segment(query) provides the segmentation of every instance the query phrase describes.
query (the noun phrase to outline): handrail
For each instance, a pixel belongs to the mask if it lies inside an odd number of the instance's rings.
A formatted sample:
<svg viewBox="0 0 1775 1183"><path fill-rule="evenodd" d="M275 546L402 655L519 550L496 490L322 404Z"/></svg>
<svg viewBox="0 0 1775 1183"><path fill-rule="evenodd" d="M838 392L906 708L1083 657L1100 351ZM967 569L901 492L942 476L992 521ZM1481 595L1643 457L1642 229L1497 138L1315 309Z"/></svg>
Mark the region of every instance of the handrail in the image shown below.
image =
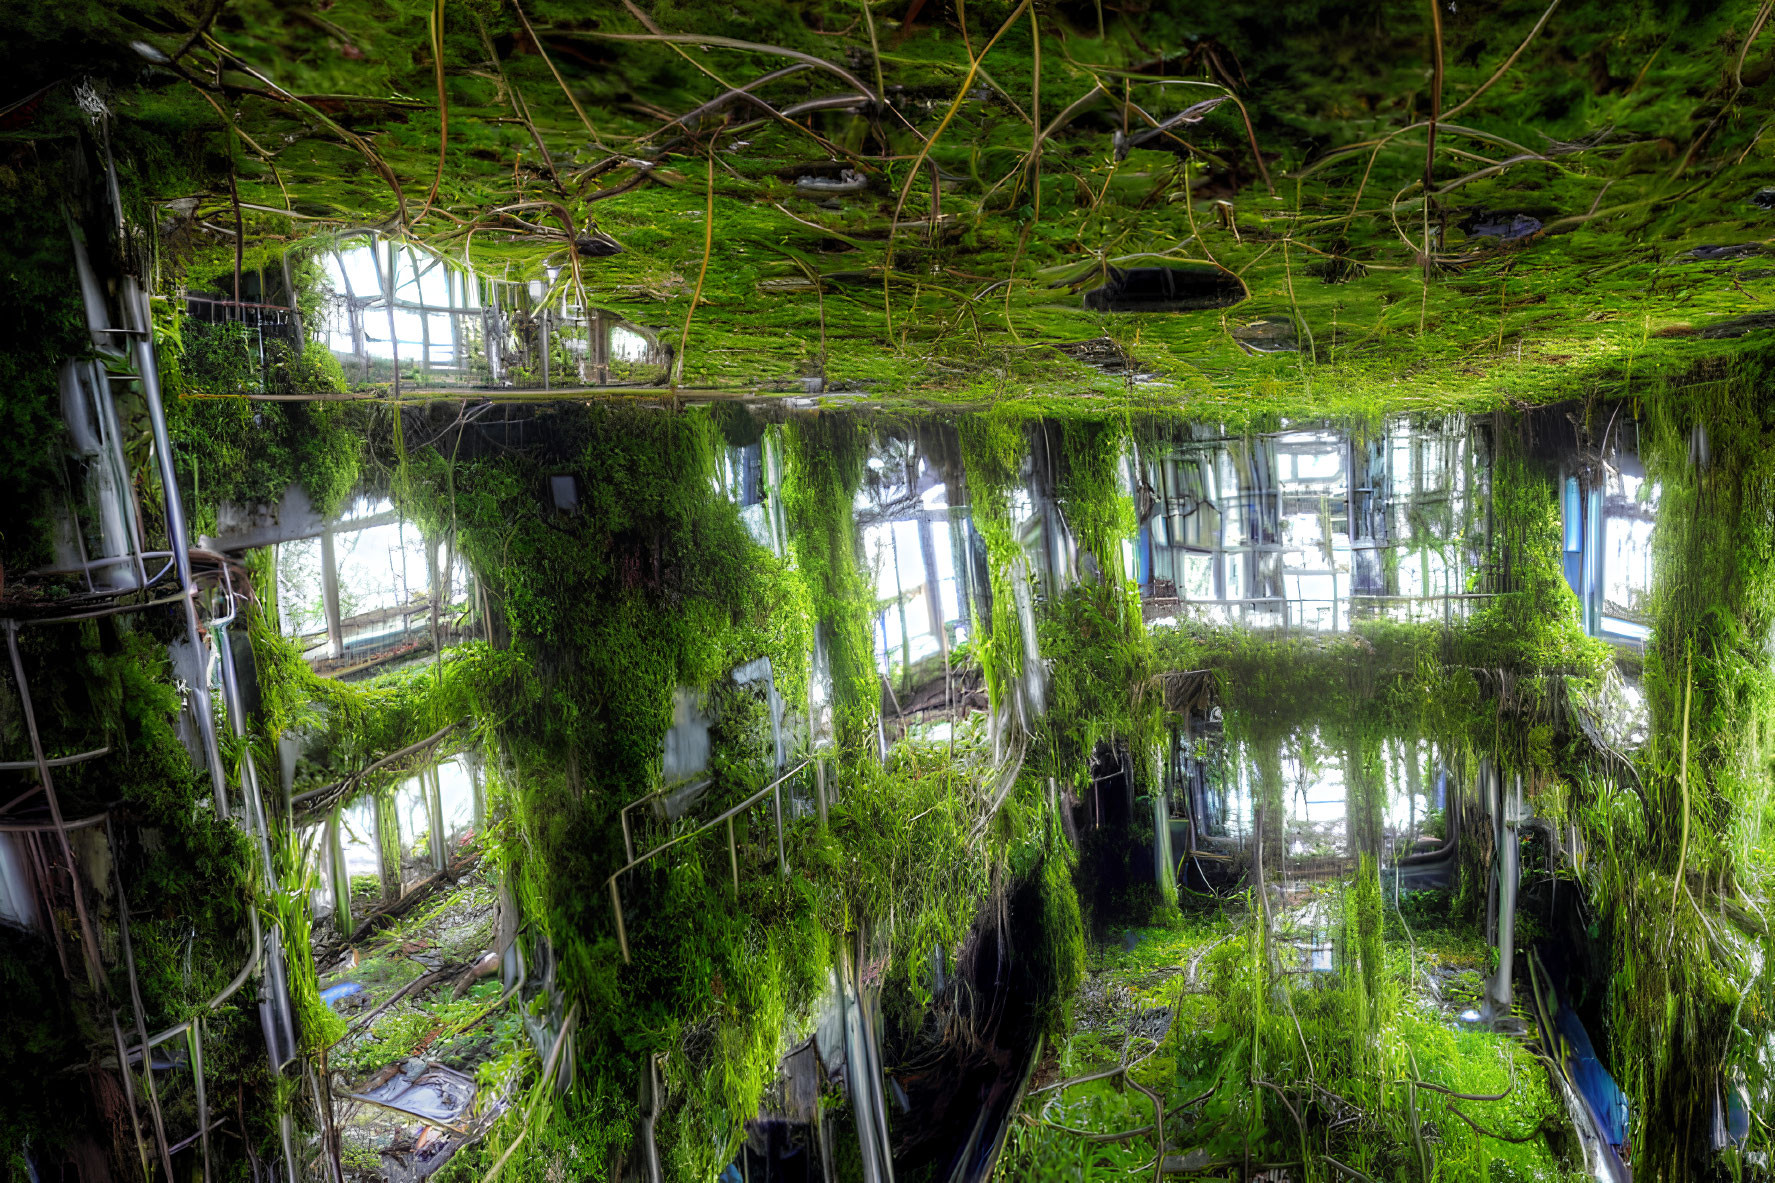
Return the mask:
<svg viewBox="0 0 1775 1183"><path fill-rule="evenodd" d="M787 864L783 846L782 817L780 790L781 785L813 764L811 757L785 773L745 800L693 830L673 838L622 866L608 877L607 883L624 964L629 964L630 960L619 889L617 885L618 877L672 847L693 838L723 822L728 823L730 858L736 893L738 889L737 853L735 849L731 819L756 805L768 794L776 797L775 815L780 869L787 876Z"/></svg>
<svg viewBox="0 0 1775 1183"><path fill-rule="evenodd" d="M620 817L625 843L625 856L631 860L635 858L629 822L629 811L644 804L672 794L706 787L711 781L708 777L689 785L677 784L655 791L633 801L622 807Z"/></svg>
<svg viewBox="0 0 1775 1183"><path fill-rule="evenodd" d="M147 1051L184 1032L207 1013L216 1010L245 984L262 959L264 944L257 906L248 909L252 932L252 954L235 978L216 995L198 1008L199 1013L190 1018L149 1037L144 1044L139 1044L126 1049L125 1058L131 1065Z"/></svg>
<svg viewBox="0 0 1775 1183"><path fill-rule="evenodd" d="M112 749L107 745L101 748L67 756L47 758L43 763L49 767L64 767L107 755ZM39 765L34 759L25 761L0 761L0 771L36 771Z"/></svg>
<svg viewBox="0 0 1775 1183"><path fill-rule="evenodd" d="M54 616L21 616L13 618L16 624L24 625L72 623L172 604L190 601L197 593L198 588L194 586L159 598L132 603L112 604L88 611ZM143 589L134 588L120 594L133 594Z"/></svg>
<svg viewBox="0 0 1775 1183"><path fill-rule="evenodd" d="M70 831L90 827L104 822L109 816L109 811L72 821L65 821L59 827L54 820L32 823L0 823L0 833L34 833L51 832L59 830Z"/></svg>
<svg viewBox="0 0 1775 1183"><path fill-rule="evenodd" d="M106 556L77 563L71 566L36 568L26 573L27 577L70 575L77 574L120 563L131 557L146 559L172 558L172 551L142 551L127 555Z"/></svg>

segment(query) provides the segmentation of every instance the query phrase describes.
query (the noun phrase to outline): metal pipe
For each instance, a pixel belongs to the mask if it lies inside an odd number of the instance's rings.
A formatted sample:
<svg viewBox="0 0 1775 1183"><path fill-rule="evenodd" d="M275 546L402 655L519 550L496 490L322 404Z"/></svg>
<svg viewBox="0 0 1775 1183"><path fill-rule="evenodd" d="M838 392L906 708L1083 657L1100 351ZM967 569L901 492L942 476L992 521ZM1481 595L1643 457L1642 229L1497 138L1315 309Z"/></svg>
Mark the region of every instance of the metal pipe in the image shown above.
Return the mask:
<svg viewBox="0 0 1775 1183"><path fill-rule="evenodd" d="M43 747L17 641L18 622L9 619L4 622L10 661L38 773L51 814L52 827L57 834L68 871L74 904L82 937L89 983L95 991L103 994L102 966L90 918L85 903L78 870Z"/></svg>
<svg viewBox="0 0 1775 1183"><path fill-rule="evenodd" d="M241 741L240 777L248 828L255 839L266 884L274 883L276 878L262 798L248 739L244 702L239 683L228 632L227 619L211 621L211 628L219 663L225 703L234 735Z"/></svg>
<svg viewBox="0 0 1775 1183"><path fill-rule="evenodd" d="M680 792L691 793L706 787L710 782L707 777L700 781L690 785L674 785L652 792L625 805L618 813L625 840L625 857L632 862L635 858L633 850L632 829L629 819L630 811L668 795Z"/></svg>
<svg viewBox="0 0 1775 1183"><path fill-rule="evenodd" d="M785 879L790 875L784 847L781 781L780 777L774 786L773 803L780 873Z"/></svg>
<svg viewBox="0 0 1775 1183"><path fill-rule="evenodd" d="M194 1019L187 1032L187 1037L201 1140L203 1179L208 1183L211 1177L211 1152L209 1135L210 1129L203 1062L201 1022L200 1018Z"/></svg>
<svg viewBox="0 0 1775 1183"><path fill-rule="evenodd" d="M337 562L332 528L329 524L320 534L321 542L322 575L321 584L329 657L336 659L343 655L343 635L338 590Z"/></svg>
<svg viewBox="0 0 1775 1183"><path fill-rule="evenodd" d="M94 759L108 754L111 750L110 745L97 749L62 757L48 758L43 762L50 767L64 767ZM35 761L0 761L0 771L35 771L38 766Z"/></svg>
<svg viewBox="0 0 1775 1183"><path fill-rule="evenodd" d="M441 797L441 782L436 765L432 765L421 777L425 791L428 820L431 828L430 849L434 872L442 872L447 864L448 858Z"/></svg>
<svg viewBox="0 0 1775 1183"><path fill-rule="evenodd" d="M0 823L0 833L14 833L33 834L49 832L58 828L58 823L52 820L48 822L24 823ZM60 824L60 828L70 832L99 824L107 820L110 815L106 812Z"/></svg>
<svg viewBox="0 0 1775 1183"><path fill-rule="evenodd" d="M115 604L92 610L46 617L33 617L16 623L37 625L48 624L73 623L143 610L149 608L170 605L183 600L190 600L198 590L194 587L161 598L125 604ZM213 734L213 718L209 729Z"/></svg>
<svg viewBox="0 0 1775 1183"><path fill-rule="evenodd" d="M111 556L80 563L70 567L33 569L29 574L35 576L50 576L79 574L103 567L117 565L122 556ZM171 552L163 551L140 552L135 556L139 559L158 558L172 558ZM167 568L162 570L162 575L171 568L170 562Z"/></svg>
<svg viewBox="0 0 1775 1183"><path fill-rule="evenodd" d="M643 1124L644 1141L647 1157L647 1164L650 1183L660 1183L663 1178L655 1133L657 1121L661 1111L660 1096L660 1084L658 1076L658 1053L651 1053L649 1057L649 1110Z"/></svg>
<svg viewBox="0 0 1775 1183"><path fill-rule="evenodd" d="M106 820L106 837L113 851L112 876L118 896L119 935L129 985L137 1037L146 1042L145 1011L140 993L128 916L129 910L120 868L115 854L116 844L108 814ZM161 1154L169 1183L174 1177L164 1120L150 1059L144 1066L147 1090L156 1141ZM128 1078L131 1068L120 1058L120 1071Z"/></svg>
<svg viewBox="0 0 1775 1183"><path fill-rule="evenodd" d="M539 335L541 350L541 368L543 388L546 391L550 389L549 323L550 315L550 310L544 306L539 315Z"/></svg>
<svg viewBox="0 0 1775 1183"><path fill-rule="evenodd" d="M133 552L137 586L148 587L139 505L135 499L134 486L121 444L122 433L110 388L104 376L109 372L94 363L90 371L98 380L92 384L90 392L103 453L102 465L110 470L111 493L115 497L118 514L122 519L129 549Z"/></svg>
<svg viewBox="0 0 1775 1183"><path fill-rule="evenodd" d="M262 932L258 917L257 907L247 910L252 931L251 953L247 962L232 981L200 1008L200 1011L214 1011L241 988L259 965L263 951ZM148 1038L145 1043L126 1050L127 1061L131 1062L149 1052L156 1046L184 1032L193 1020L186 1020Z"/></svg>
<svg viewBox="0 0 1775 1183"><path fill-rule="evenodd" d="M863 1169L863 1183L881 1183L881 1174L876 1158L878 1144L871 1128L874 1110L864 1095L868 1090L868 1070L865 1053L859 1048L863 1038L860 1028L860 1019L852 1013L858 1002L853 992L850 951L841 945L838 954L840 979L839 983L840 1025L845 1064Z"/></svg>
<svg viewBox="0 0 1775 1183"><path fill-rule="evenodd" d="M133 309L143 333L135 339L137 367L145 402L147 403L162 486L167 532L182 593L189 642L195 652L202 653L203 643L195 602L187 529L172 447L159 384L157 362L150 329L152 323L146 294L132 277L123 280L124 302ZM225 783L208 685L190 687L195 698L194 712L209 767L217 814L225 817L227 810Z"/></svg>
<svg viewBox="0 0 1775 1183"><path fill-rule="evenodd" d="M619 890L616 881L616 876L612 875L607 883L612 903L613 912L620 950L624 964L630 964L630 958Z"/></svg>
<svg viewBox="0 0 1775 1183"><path fill-rule="evenodd" d="M382 274L379 267L379 278L383 284L385 295L386 315L390 336L390 343L393 371L392 392L398 398L400 394L400 360L394 310L392 305L397 287L395 278L396 270L396 243L391 239L388 243L388 262L386 275ZM375 253L373 248L370 256L375 260Z"/></svg>
<svg viewBox="0 0 1775 1183"><path fill-rule="evenodd" d="M670 848L699 835L759 803L766 796L778 791L781 784L807 767L811 760L805 760L800 764L745 800L695 829L668 841L640 856L631 860L611 874L607 880L620 945L625 965L630 961L617 880L621 875ZM778 820L779 855L786 873L786 858L782 855L779 796Z"/></svg>
<svg viewBox="0 0 1775 1183"><path fill-rule="evenodd" d="M892 1163L890 1133L881 1083L883 1074L879 1059L878 1037L875 1031L871 1006L863 985L866 944L864 932L860 929L857 934L857 958L855 966L856 994L860 1025L863 1037L864 1060L868 1074L870 1099L873 1104L875 1123L878 1132L880 1163L884 1183L893 1183L894 1176Z"/></svg>
<svg viewBox="0 0 1775 1183"><path fill-rule="evenodd" d="M150 1174L148 1151L143 1138L136 1102L133 1075L125 1063L122 1030L114 1007L111 1014L115 1051L120 1067L133 1135L144 1180L148 1179Z"/></svg>

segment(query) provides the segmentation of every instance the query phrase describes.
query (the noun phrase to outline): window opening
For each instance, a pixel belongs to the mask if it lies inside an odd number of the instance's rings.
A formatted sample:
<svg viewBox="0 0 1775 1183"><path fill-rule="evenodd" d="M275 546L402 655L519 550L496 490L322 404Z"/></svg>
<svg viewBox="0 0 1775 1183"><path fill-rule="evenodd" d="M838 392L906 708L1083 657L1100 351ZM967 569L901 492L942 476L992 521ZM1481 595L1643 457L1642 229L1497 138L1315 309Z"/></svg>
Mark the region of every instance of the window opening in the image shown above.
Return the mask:
<svg viewBox="0 0 1775 1183"><path fill-rule="evenodd" d="M278 542L276 558L278 598L283 633L301 645L305 657L321 672L342 677L366 673L402 658L421 655L468 635L474 596L474 577L448 537L427 540L413 524L398 518L390 501L360 496L338 521L323 527L318 537Z"/></svg>
<svg viewBox="0 0 1775 1183"><path fill-rule="evenodd" d="M370 237L353 240L321 257L329 293L322 338L352 378L363 382L401 380L429 385L559 388L653 383L665 378L671 353L648 329L624 321L614 312L578 305L569 274L552 266L546 279L516 281L482 275L415 245Z"/></svg>
<svg viewBox="0 0 1775 1183"><path fill-rule="evenodd" d="M967 616L966 562L958 564L957 546L971 529L965 504L952 508L948 483L916 446L908 441L889 440L868 460L868 476L856 499L864 557L876 593L875 645L878 670L898 690L911 690L921 670L940 674L952 647L967 640L972 626Z"/></svg>
<svg viewBox="0 0 1775 1183"><path fill-rule="evenodd" d="M1476 564L1481 530L1476 515L1473 443L1463 420L1417 427L1399 418L1365 441L1327 430L1294 430L1250 438L1192 438L1143 441L1137 450L1140 482L1134 493L1140 523L1133 544L1133 568L1152 623L1160 626L1182 615L1211 623L1318 632L1347 630L1353 620L1380 614L1395 619L1452 619L1466 615L1474 596L1465 590Z"/></svg>
<svg viewBox="0 0 1775 1183"><path fill-rule="evenodd" d="M1629 424L1611 437L1611 451L1593 463L1570 466L1561 477L1561 496L1564 573L1579 601L1587 633L1621 643L1642 645L1650 635L1653 574L1652 540L1660 492L1657 483L1649 479L1637 452L1637 429Z"/></svg>

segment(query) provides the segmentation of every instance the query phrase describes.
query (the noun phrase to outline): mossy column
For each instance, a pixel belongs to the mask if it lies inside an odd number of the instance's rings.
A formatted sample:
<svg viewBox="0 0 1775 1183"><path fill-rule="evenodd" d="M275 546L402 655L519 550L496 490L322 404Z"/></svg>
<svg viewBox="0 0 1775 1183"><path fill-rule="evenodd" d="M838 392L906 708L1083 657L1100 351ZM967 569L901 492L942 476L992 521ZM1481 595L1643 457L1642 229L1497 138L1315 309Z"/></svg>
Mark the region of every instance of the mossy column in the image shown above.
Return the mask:
<svg viewBox="0 0 1775 1183"><path fill-rule="evenodd" d="M1652 399L1648 472L1662 487L1656 544L1655 625L1646 658L1645 688L1654 727L1645 762L1650 825L1613 876L1618 899L1614 996L1618 1069L1627 1071L1636 1100L1635 1171L1664 1180L1686 1180L1708 1169L1708 1135L1723 1070L1751 1060L1767 1038L1767 1012L1740 1004L1755 975L1745 941L1758 940L1765 964L1773 949L1769 927L1748 916L1740 901L1765 893L1769 871L1750 836L1767 820L1769 764L1766 743L1772 693L1769 640L1775 621L1775 408L1768 357L1747 351Z"/></svg>
<svg viewBox="0 0 1775 1183"><path fill-rule="evenodd" d="M858 561L854 504L867 453L867 436L853 418L823 415L791 422L786 431L788 461L785 496L795 557L811 591L815 620L829 665L835 742L841 762L879 751L878 728L881 696L869 626L874 597Z"/></svg>

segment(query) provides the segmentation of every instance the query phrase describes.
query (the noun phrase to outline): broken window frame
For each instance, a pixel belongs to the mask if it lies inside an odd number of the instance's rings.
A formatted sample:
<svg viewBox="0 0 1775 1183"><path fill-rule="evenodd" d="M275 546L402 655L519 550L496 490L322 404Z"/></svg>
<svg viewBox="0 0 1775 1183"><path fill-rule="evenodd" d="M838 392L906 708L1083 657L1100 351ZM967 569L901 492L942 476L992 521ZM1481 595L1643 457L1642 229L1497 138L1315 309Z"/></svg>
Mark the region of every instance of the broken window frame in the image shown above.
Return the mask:
<svg viewBox="0 0 1775 1183"><path fill-rule="evenodd" d="M481 834L487 814L486 771L471 749L463 748L430 760L383 785L338 800L303 829L304 841L315 835L315 856L320 870L317 886L310 898L310 913L317 922L329 920L340 939L350 936L362 919L353 900L350 849L367 840L374 857L379 883L372 911L387 907L422 887L430 878L446 870L452 858L452 846L462 845L459 833L451 829L442 788L442 770L448 765L459 765L468 780L470 803L469 833ZM401 826L398 809L402 793L416 794L426 822L424 854L416 855ZM351 816L368 814L367 833L359 834Z"/></svg>
<svg viewBox="0 0 1775 1183"><path fill-rule="evenodd" d="M516 280L487 276L414 243L371 235L342 241L323 257L330 293L323 338L349 376L359 381L417 381L424 386L562 389L651 383L664 379L672 352L655 334L607 310L578 304L569 273L550 266L547 279ZM348 266L347 255L354 250L367 252L375 282L360 293L352 275L365 279L362 266ZM426 277L441 273L444 288L442 303L426 292ZM623 334L642 341L641 357L627 356Z"/></svg>
<svg viewBox="0 0 1775 1183"><path fill-rule="evenodd" d="M444 619L444 613L471 613L480 600L479 580L456 552L452 535L420 539L426 553L426 585L423 593L390 607L369 609L349 616L343 615L338 538L390 525L411 526L390 503L360 498L347 513L325 522L312 532L298 532L276 539L274 566L281 567L286 558L282 547L318 538L324 629L293 633L289 613L283 613L285 633L303 648L304 659L326 676L344 677L364 674L415 652L415 646L429 637L434 653L479 631L477 626L464 627ZM398 631L371 636L369 645L352 630L398 619ZM324 637L324 647L312 643ZM280 575L279 592L284 590Z"/></svg>
<svg viewBox="0 0 1775 1183"><path fill-rule="evenodd" d="M1303 426L1250 437L1207 437L1136 442L1136 462L1143 483L1136 501L1149 501L1130 549L1149 623L1160 626L1175 613L1281 631L1342 632L1364 616L1462 619L1481 595L1464 590L1477 564L1475 541L1465 532L1475 527L1483 485L1476 444L1466 425L1419 427L1399 418L1365 446L1344 432ZM1440 591L1401 592L1384 556L1390 551L1417 557L1423 582L1431 581L1429 552L1439 554ZM1190 594L1177 575L1179 561L1205 559L1210 595ZM1429 510L1446 522L1449 538L1428 538L1408 520ZM1286 525L1317 516L1321 538L1291 538ZM1303 460L1337 458L1334 472L1301 472ZM1309 594L1308 581L1330 579L1330 595ZM1304 563L1299 559L1316 549L1329 552L1322 563ZM1179 522L1186 523L1189 542L1171 541ZM1448 461L1432 466L1425 453L1446 452ZM1409 481L1409 495L1402 498L1402 477Z"/></svg>
<svg viewBox="0 0 1775 1183"><path fill-rule="evenodd" d="M950 480L914 440L888 440L873 446L868 466L877 477L858 491L856 505L858 545L876 598L871 640L878 675L896 696L912 689L910 679L917 666L939 656L946 671L954 649L972 637L974 608L982 603L972 551L984 548L975 532L964 485L957 505L957 482ZM903 526L911 526L917 545L900 546ZM911 610L922 604L921 630L913 630ZM926 638L936 644L913 655L913 645ZM903 491L883 505L882 491ZM898 482L887 481L887 473L900 466ZM943 553L949 558L949 576L943 576ZM895 443L905 448L900 456L891 455ZM941 504L931 505L932 494L940 494ZM954 595L945 596L945 585L953 587ZM891 573L891 595L886 574Z"/></svg>
<svg viewBox="0 0 1775 1183"><path fill-rule="evenodd" d="M1643 648L1650 636L1651 619L1648 607L1619 604L1610 600L1611 550L1611 526L1625 526L1631 534L1637 524L1646 526L1641 552L1645 559L1642 578L1629 585L1648 604L1654 588L1650 561L1651 531L1656 523L1658 486L1649 480L1637 450L1637 425L1630 424L1620 427L1614 446L1605 456L1580 459L1562 467L1559 478L1562 531L1562 570L1579 602L1581 620L1586 633L1618 645Z"/></svg>

